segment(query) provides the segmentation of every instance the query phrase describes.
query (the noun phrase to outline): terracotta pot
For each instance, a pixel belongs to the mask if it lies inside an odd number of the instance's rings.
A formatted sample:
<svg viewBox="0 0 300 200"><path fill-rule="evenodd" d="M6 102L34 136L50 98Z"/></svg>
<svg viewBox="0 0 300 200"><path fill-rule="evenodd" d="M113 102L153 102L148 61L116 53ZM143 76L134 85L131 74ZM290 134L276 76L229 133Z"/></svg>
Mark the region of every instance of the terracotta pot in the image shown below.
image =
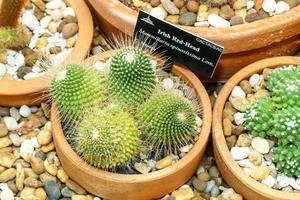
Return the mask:
<svg viewBox="0 0 300 200"><path fill-rule="evenodd" d="M181 26L182 28L212 41L225 47L225 52L221 59L218 67L213 78L205 81L224 81L231 77L236 72L243 67L258 60L268 57L283 55L291 55L295 53L300 46L300 6L297 6L289 11L280 15L264 19L254 22L235 26L228 28L207 28L201 27ZM103 31L107 34L117 34L121 32L132 35L135 27L138 12L131 9L124 5L120 2L115 0L86 0L94 10Z"/></svg>
<svg viewBox="0 0 300 200"><path fill-rule="evenodd" d="M229 97L231 93L233 88L237 85L243 80L248 78L252 75L256 73L262 73L264 68L274 68L279 67L283 65L300 65L300 57L288 57L277 57L265 59L254 63L249 65L241 70L232 77L228 81L224 86L220 92L217 98L214 106L213 115L213 136L214 150L215 156L219 169L227 183L232 187L239 193L243 195L246 199L251 200L300 200L300 193L290 193L272 189L256 181L247 175L239 166L233 159L227 146L226 143L223 131L222 122L222 118L224 106Z"/></svg>
<svg viewBox="0 0 300 200"><path fill-rule="evenodd" d="M48 74L35 78L28 80L22 80L18 81L14 80L0 80L0 104L4 106L8 105L12 106L25 104L28 105L39 104L42 100L41 96L44 90L48 85L51 77L48 72ZM79 28L78 37L77 41L70 55L66 58L64 64L70 61L75 62L79 62L83 60L89 52L90 47L93 37L93 23L91 14L87 6L84 1L72 0L65 0L75 11L78 21ZM31 98L25 98L29 96Z"/></svg>
<svg viewBox="0 0 300 200"><path fill-rule="evenodd" d="M70 176L74 180L82 186L88 191L98 196L109 199L122 199L139 200L159 198L168 193L171 192L190 179L197 168L203 155L209 138L211 123L211 105L205 89L201 83L193 73L188 70L175 65L173 68L173 73L181 77L186 81L189 82L196 91L199 96L199 100L203 106L203 126L198 140L187 155L174 164L164 169L151 173L143 175L127 175L107 172L93 167L89 165L74 152L67 141L62 130L60 120L57 118L58 114L58 110L54 105L52 106L51 119L53 127L53 136L55 147L61 162L65 170ZM92 63L97 60L104 60L110 58L114 52L112 51L99 54L96 56L88 59L87 63Z"/></svg>

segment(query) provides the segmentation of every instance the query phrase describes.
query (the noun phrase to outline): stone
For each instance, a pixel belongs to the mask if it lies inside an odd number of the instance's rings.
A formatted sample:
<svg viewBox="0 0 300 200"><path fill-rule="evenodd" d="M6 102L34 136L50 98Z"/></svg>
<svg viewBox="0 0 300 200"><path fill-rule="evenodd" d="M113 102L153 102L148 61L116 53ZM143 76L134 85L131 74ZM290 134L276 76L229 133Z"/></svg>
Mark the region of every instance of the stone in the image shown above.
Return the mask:
<svg viewBox="0 0 300 200"><path fill-rule="evenodd" d="M220 191L218 187L216 186L214 186L211 191L211 196L213 197L217 197L220 193Z"/></svg>
<svg viewBox="0 0 300 200"><path fill-rule="evenodd" d="M47 194L49 199L54 200L58 200L61 195L59 188L56 182L51 180L49 181L47 181L44 186L44 188Z"/></svg>
<svg viewBox="0 0 300 200"><path fill-rule="evenodd" d="M8 188L14 193L17 193L18 191L18 189L16 185L14 180L10 180L12 181L8 181L7 184Z"/></svg>
<svg viewBox="0 0 300 200"><path fill-rule="evenodd" d="M200 6L199 2L191 0L189 2L188 0L186 7L189 12L194 12L195 14L198 10L199 8L199 4Z"/></svg>
<svg viewBox="0 0 300 200"><path fill-rule="evenodd" d="M19 162L16 166L16 186L17 190L22 191L24 187L25 172L23 167Z"/></svg>
<svg viewBox="0 0 300 200"><path fill-rule="evenodd" d="M53 33L57 32L58 26L56 22L55 21L51 21L48 25L48 30L52 33Z"/></svg>
<svg viewBox="0 0 300 200"><path fill-rule="evenodd" d="M247 3L247 8L248 10L254 7L255 6L255 2L251 0L248 0Z"/></svg>
<svg viewBox="0 0 300 200"><path fill-rule="evenodd" d="M193 25L196 27L209 27L209 25L208 21L198 21L200 22L197 22Z"/></svg>
<svg viewBox="0 0 300 200"><path fill-rule="evenodd" d="M270 149L268 141L265 139L260 137L256 137L252 139L251 145L253 148L253 149L262 154L266 154L268 153Z"/></svg>
<svg viewBox="0 0 300 200"><path fill-rule="evenodd" d="M226 136L230 136L232 132L232 125L231 121L227 118L226 117L223 121L223 127L224 135Z"/></svg>
<svg viewBox="0 0 300 200"><path fill-rule="evenodd" d="M73 195L71 199L74 200L88 200L86 196L82 195Z"/></svg>
<svg viewBox="0 0 300 200"><path fill-rule="evenodd" d="M33 172L39 175L40 174L44 173L45 171L45 167L43 162L40 158L32 156L30 158L30 162Z"/></svg>
<svg viewBox="0 0 300 200"><path fill-rule="evenodd" d="M0 165L7 168L11 168L16 159L14 155L14 154L7 152L0 152Z"/></svg>
<svg viewBox="0 0 300 200"><path fill-rule="evenodd" d="M163 7L169 14L174 15L175 15L179 14L179 10L174 3L170 0L161 0L161 3Z"/></svg>
<svg viewBox="0 0 300 200"><path fill-rule="evenodd" d="M45 184L46 182L51 180L56 182L57 180L57 178L51 175L46 172L43 173L39 175L41 176L39 176L41 181ZM25 172L26 174L26 170L25 168Z"/></svg>
<svg viewBox="0 0 300 200"><path fill-rule="evenodd" d="M57 46L53 47L52 46L49 50L50 54L57 54L61 52L62 51L61 47Z"/></svg>
<svg viewBox="0 0 300 200"><path fill-rule="evenodd" d="M28 199L35 199L34 192L35 192L35 188L27 187L26 187L21 191L20 196L20 197L22 200L25 199L23 200Z"/></svg>
<svg viewBox="0 0 300 200"><path fill-rule="evenodd" d="M297 6L297 1L295 0L286 0L284 1L288 4L290 9L296 6ZM300 1L298 1L298 4L300 4Z"/></svg>
<svg viewBox="0 0 300 200"><path fill-rule="evenodd" d="M31 177L27 177L24 181L25 186L30 187L38 188L39 187L43 186L43 183L42 182L37 180L37 179Z"/></svg>
<svg viewBox="0 0 300 200"><path fill-rule="evenodd" d="M237 124L235 125L239 125L238 126L243 124L244 120L244 113L238 112L233 115L235 123Z"/></svg>
<svg viewBox="0 0 300 200"><path fill-rule="evenodd" d="M39 38L37 42L35 47L38 49L41 49L46 47L48 43L48 37L42 37L40 38Z"/></svg>
<svg viewBox="0 0 300 200"><path fill-rule="evenodd" d="M233 5L233 9L237 10L247 7L247 0L236 0Z"/></svg>
<svg viewBox="0 0 300 200"><path fill-rule="evenodd" d="M269 92L267 90L263 89L259 89L254 95L255 99L263 98L268 97L270 96Z"/></svg>
<svg viewBox="0 0 300 200"><path fill-rule="evenodd" d="M292 188L299 191L300 189L300 184L298 183L294 177L291 177L289 180L289 185L293 187Z"/></svg>
<svg viewBox="0 0 300 200"><path fill-rule="evenodd" d="M189 200L193 198L194 197L194 193L192 189L189 187L184 187L186 188L181 188L177 190L172 192L171 196L174 197L175 197L176 200L178 199L179 200Z"/></svg>
<svg viewBox="0 0 300 200"><path fill-rule="evenodd" d="M44 189L43 188L39 188L35 190L34 195L35 196L39 198L39 200L46 200L47 199L47 195Z"/></svg>
<svg viewBox="0 0 300 200"><path fill-rule="evenodd" d="M225 138L226 142L227 145L230 150L233 146L235 146L237 140L237 136L236 135L232 135L230 136Z"/></svg>
<svg viewBox="0 0 300 200"><path fill-rule="evenodd" d="M173 160L172 156L168 156L156 162L156 169L162 169L167 167L171 165Z"/></svg>
<svg viewBox="0 0 300 200"><path fill-rule="evenodd" d="M45 166L45 168L48 173L54 176L58 175L57 174L58 169L56 165L54 164L48 164L46 161Z"/></svg>
<svg viewBox="0 0 300 200"><path fill-rule="evenodd" d="M184 7L185 3L185 1L183 0L173 0L173 2L176 6L176 7L180 9ZM157 7L160 3L160 0L155 0L151 0L151 6L156 7L152 4L154 4L153 2L154 1L154 2L157 1L159 2L155 4L157 4L158 4Z"/></svg>
<svg viewBox="0 0 300 200"><path fill-rule="evenodd" d="M262 6L263 10L266 12L270 13L275 11L276 7L276 1L274 0L264 0Z"/></svg>
<svg viewBox="0 0 300 200"><path fill-rule="evenodd" d="M265 68L263 71L263 76L264 80L268 80L269 73L273 70L269 68Z"/></svg>
<svg viewBox="0 0 300 200"><path fill-rule="evenodd" d="M235 193L233 189L231 188L227 189L221 194L221 197L227 200L231 200L230 199Z"/></svg>
<svg viewBox="0 0 300 200"><path fill-rule="evenodd" d="M64 39L67 39L73 36L77 33L79 28L77 24L75 23L71 23L64 25L64 26L62 30L62 34Z"/></svg>
<svg viewBox="0 0 300 200"><path fill-rule="evenodd" d="M206 182L210 180L210 175L206 172L200 172L197 177L198 179Z"/></svg>
<svg viewBox="0 0 300 200"><path fill-rule="evenodd" d="M61 190L61 194L65 197L71 197L76 194L77 193L75 193L67 187L65 187Z"/></svg>
<svg viewBox="0 0 300 200"><path fill-rule="evenodd" d="M235 14L233 9L228 5L225 5L221 7L219 14L221 17L227 20L230 20Z"/></svg>
<svg viewBox="0 0 300 200"><path fill-rule="evenodd" d="M233 107L238 110L242 112L245 112L248 107L250 106L250 102L247 99L237 96L232 98L231 97L230 101Z"/></svg>
<svg viewBox="0 0 300 200"><path fill-rule="evenodd" d="M0 120L0 137L3 137L7 135L8 134L8 130L5 123L3 122L5 121Z"/></svg>
<svg viewBox="0 0 300 200"><path fill-rule="evenodd" d="M213 180L211 180L207 182L207 185L204 191L204 193L209 193L215 185L215 181Z"/></svg>
<svg viewBox="0 0 300 200"><path fill-rule="evenodd" d="M288 4L284 1L279 1L279 3L278 1L276 5L275 12L277 14L281 14L289 10L290 8Z"/></svg>
<svg viewBox="0 0 300 200"><path fill-rule="evenodd" d="M250 152L249 148L247 147L232 147L230 153L231 151L231 154L234 160L242 160L246 158L247 158Z"/></svg>
<svg viewBox="0 0 300 200"><path fill-rule="evenodd" d="M167 16L165 20L173 24L177 24L178 23L179 15L170 15L168 16Z"/></svg>
<svg viewBox="0 0 300 200"><path fill-rule="evenodd" d="M250 84L248 80L244 80L242 81L241 81L239 85L240 85L241 89L247 94L248 94L252 93L252 89Z"/></svg>
<svg viewBox="0 0 300 200"><path fill-rule="evenodd" d="M261 19L263 18L257 13L249 13L251 14L247 14L245 17L245 21L249 23L260 20Z"/></svg>
<svg viewBox="0 0 300 200"><path fill-rule="evenodd" d="M241 160L236 162L240 165L238 166L240 166L244 168L250 168L251 169L255 167L253 164L254 163L251 163L248 159L244 159L246 160Z"/></svg>
<svg viewBox="0 0 300 200"><path fill-rule="evenodd" d="M86 191L80 186L76 183L70 179L66 182L66 186L70 188L72 190L77 194L84 195L86 194Z"/></svg>
<svg viewBox="0 0 300 200"><path fill-rule="evenodd" d="M68 7L63 10L63 15L65 18L69 16L75 17L76 15L74 9L72 7Z"/></svg>
<svg viewBox="0 0 300 200"><path fill-rule="evenodd" d="M8 188L7 188L1 192L0 193L0 200L14 200L14 195L12 191Z"/></svg>
<svg viewBox="0 0 300 200"><path fill-rule="evenodd" d="M210 177L214 178L218 178L220 176L220 172L219 172L217 167L216 166L212 166L209 170L209 173Z"/></svg>
<svg viewBox="0 0 300 200"><path fill-rule="evenodd" d="M247 14L247 9L245 8L241 8L243 9L235 10L235 14L236 16L240 16L243 20L244 23L244 19Z"/></svg>
<svg viewBox="0 0 300 200"><path fill-rule="evenodd" d="M278 184L278 188L281 189L288 186L290 182L289 177L287 177L287 176L283 174L279 174L276 179L276 180Z"/></svg>
<svg viewBox="0 0 300 200"><path fill-rule="evenodd" d="M235 193L230 196L230 200L243 200L243 197L239 194Z"/></svg>
<svg viewBox="0 0 300 200"><path fill-rule="evenodd" d="M10 180L14 179L16 175L16 169L12 168L8 169L4 171L0 174L0 183L4 183L9 181Z"/></svg>
<svg viewBox="0 0 300 200"><path fill-rule="evenodd" d="M52 9L57 9L61 8L63 3L62 0L53 0L51 1L46 4L46 8L49 9L54 10Z"/></svg>
<svg viewBox="0 0 300 200"><path fill-rule="evenodd" d="M28 117L31 113L31 111L29 107L25 105L22 105L19 110L19 114L23 117Z"/></svg>
<svg viewBox="0 0 300 200"><path fill-rule="evenodd" d="M38 20L31 12L25 11L23 15L22 16L22 24L26 26L31 30L33 31L33 30L37 29L40 25L39 21Z"/></svg>
<svg viewBox="0 0 300 200"><path fill-rule="evenodd" d="M250 176L256 180L257 181L261 181L266 178L266 177L270 175L271 171L272 170L268 167L264 165L261 165L261 166L253 168L250 174Z"/></svg>
<svg viewBox="0 0 300 200"><path fill-rule="evenodd" d="M268 176L264 179L263 179L261 183L269 187L270 188L272 188L275 184L276 180L273 178L275 177L273 177L270 175Z"/></svg>
<svg viewBox="0 0 300 200"><path fill-rule="evenodd" d="M41 10L44 11L45 11L46 7L45 2L44 4L43 0L32 0L32 3Z"/></svg>
<svg viewBox="0 0 300 200"><path fill-rule="evenodd" d="M27 155L32 155L33 151L34 151L34 147L32 145L31 140L25 139L21 145L20 150L20 155L23 157Z"/></svg>
<svg viewBox="0 0 300 200"><path fill-rule="evenodd" d="M208 17L208 21L211 25L212 26L217 28L221 28L230 27L230 22L215 14L210 14Z"/></svg>
<svg viewBox="0 0 300 200"><path fill-rule="evenodd" d="M235 86L232 91L231 94L232 99L234 97L238 97L245 98L246 96L245 92L244 92L240 86Z"/></svg>
<svg viewBox="0 0 300 200"><path fill-rule="evenodd" d="M207 183L204 181L197 178L194 178L192 182L193 186L197 191L202 192L205 190Z"/></svg>
<svg viewBox="0 0 300 200"><path fill-rule="evenodd" d="M151 9L149 14L159 19L164 20L166 17L167 16L164 10L162 9L164 8L158 7L154 7L156 8Z"/></svg>
<svg viewBox="0 0 300 200"><path fill-rule="evenodd" d="M197 16L197 20L196 18L197 22L207 21L209 14L208 12L201 12L203 13L199 13Z"/></svg>
<svg viewBox="0 0 300 200"><path fill-rule="evenodd" d="M4 137L0 138L0 149L3 148L10 146L12 143L10 139L6 136L7 137Z"/></svg>
<svg viewBox="0 0 300 200"><path fill-rule="evenodd" d="M143 174L145 174L149 173L151 169L147 164L143 163L134 163L134 168L139 172Z"/></svg>
<svg viewBox="0 0 300 200"><path fill-rule="evenodd" d="M3 120L6 126L9 131L13 131L17 129L18 128L18 124L15 118L11 117L4 117Z"/></svg>
<svg viewBox="0 0 300 200"><path fill-rule="evenodd" d="M43 146L41 147L40 150L45 153L47 153L53 150L54 150L54 143L52 142L48 144L49 145Z"/></svg>
<svg viewBox="0 0 300 200"><path fill-rule="evenodd" d="M19 113L18 109L14 107L13 107L11 108L10 109L10 116L12 117L17 121L19 121L21 119L21 115Z"/></svg>
<svg viewBox="0 0 300 200"><path fill-rule="evenodd" d="M212 8L211 8L207 11L209 15L212 14L219 15L220 9L216 7Z"/></svg>
<svg viewBox="0 0 300 200"><path fill-rule="evenodd" d="M251 151L249 154L248 159L249 157L249 159L254 165L259 166L262 164L262 156L259 152L255 151Z"/></svg>
<svg viewBox="0 0 300 200"><path fill-rule="evenodd" d="M244 134L239 135L237 142L237 145L240 147L249 147L251 144L251 139L248 135L244 133Z"/></svg>
<svg viewBox="0 0 300 200"><path fill-rule="evenodd" d="M66 43L66 47L69 48L74 47L76 43L77 40L73 37L69 37L71 38L67 39Z"/></svg>
<svg viewBox="0 0 300 200"><path fill-rule="evenodd" d="M181 25L191 26L192 25L196 22L197 16L195 13L189 12L187 12L185 13L179 17L178 22Z"/></svg>
<svg viewBox="0 0 300 200"><path fill-rule="evenodd" d="M69 180L69 176L67 174L63 169L59 169L57 172L57 176L59 180L63 183L64 183L68 182L66 181Z"/></svg>
<svg viewBox="0 0 300 200"><path fill-rule="evenodd" d="M41 145L48 145L52 140L52 133L49 131L44 129L40 131L37 137L38 143Z"/></svg>

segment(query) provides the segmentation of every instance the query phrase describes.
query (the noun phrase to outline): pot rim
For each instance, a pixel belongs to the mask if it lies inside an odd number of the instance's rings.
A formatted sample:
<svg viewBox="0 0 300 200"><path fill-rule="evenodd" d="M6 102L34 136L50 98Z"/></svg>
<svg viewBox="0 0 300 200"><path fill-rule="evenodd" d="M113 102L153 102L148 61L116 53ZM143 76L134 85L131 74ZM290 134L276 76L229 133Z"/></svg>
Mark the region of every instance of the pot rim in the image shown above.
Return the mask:
<svg viewBox="0 0 300 200"><path fill-rule="evenodd" d="M54 130L55 134L53 136L54 142L56 148L63 148L62 153L66 156L71 159L74 164L81 170L86 172L97 178L105 179L111 181L118 183L130 183L134 182L136 183L154 180L163 178L175 173L180 170L190 162L196 158L200 150L201 149L206 147L209 137L210 133L212 117L211 104L209 98L203 85L192 72L184 68L174 65L172 71L175 75L180 74L184 80L188 80L191 85L196 91L198 95L198 99L202 102L203 110L202 120L203 122L199 138L187 155L182 158L178 161L170 166L160 170L146 174L136 174L132 175L115 173L109 172L93 167L88 164L75 153L65 138L64 134L62 130L60 120L56 118L58 111L57 107L53 103L51 110L51 120L53 124L52 126L60 130ZM83 63L92 63L95 61L100 61L109 58L114 51L106 51L90 58Z"/></svg>
<svg viewBox="0 0 300 200"><path fill-rule="evenodd" d="M217 98L214 106L213 115L213 123L212 127L214 148L218 151L214 153L219 155L230 172L244 185L250 189L255 190L259 193L271 199L280 199L295 200L300 199L300 193L294 193L281 191L270 188L263 184L256 181L246 174L242 169L232 157L228 148L226 142L223 131L222 120L223 109L234 87L240 83L243 80L247 78L256 73L262 73L263 69L268 68L274 68L286 65L300 65L300 57L286 56L276 57L264 59L251 64L247 66L238 72L228 80L221 90Z"/></svg>
<svg viewBox="0 0 300 200"><path fill-rule="evenodd" d="M183 29L212 41L225 47L224 52L227 53L234 53L246 51L269 45L291 37L298 34L300 31L300 5L299 5L282 14L266 18L253 22L224 28L183 26L179 25ZM127 34L132 35L134 31L134 29L137 19L138 12L130 8L119 1L115 0L108 0L104 1L100 0L87 0L93 7L100 16L106 20L116 28Z"/></svg>
<svg viewBox="0 0 300 200"><path fill-rule="evenodd" d="M71 6L74 10L77 18L79 28L77 41L71 52L65 60L65 61L59 65L65 65L71 62L80 62L85 58L89 51L90 45L92 41L93 37L93 28L94 30L92 16L87 6L84 1L72 0L65 0L67 4ZM55 69L45 72L47 73L38 77L27 80L0 80L0 96L16 96L33 95L42 92L49 84L51 77L51 71Z"/></svg>

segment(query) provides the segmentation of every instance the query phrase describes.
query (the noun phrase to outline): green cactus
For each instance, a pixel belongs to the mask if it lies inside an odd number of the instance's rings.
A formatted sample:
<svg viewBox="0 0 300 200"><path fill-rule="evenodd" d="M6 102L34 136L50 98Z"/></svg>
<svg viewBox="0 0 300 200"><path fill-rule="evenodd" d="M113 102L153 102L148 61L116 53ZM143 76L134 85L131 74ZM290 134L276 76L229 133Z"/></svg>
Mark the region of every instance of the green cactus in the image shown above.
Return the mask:
<svg viewBox="0 0 300 200"><path fill-rule="evenodd" d="M278 105L279 106L284 108L292 106L296 106L300 107L300 100L299 102L300 96L300 67L298 66L289 66L287 67L279 68L275 69L270 72L267 87L271 92L272 97L273 99Z"/></svg>
<svg viewBox="0 0 300 200"><path fill-rule="evenodd" d="M106 81L108 79L93 68L89 68L78 65L72 64L65 69L60 71L54 78L51 83L51 93L54 100L60 111L69 119L77 121L81 119L86 111L93 106L98 103L103 102L106 98L107 93L105 92L107 86Z"/></svg>
<svg viewBox="0 0 300 200"><path fill-rule="evenodd" d="M16 32L14 29L8 28L0 28L0 48L2 49L7 47L9 43L15 43L17 41L17 37Z"/></svg>
<svg viewBox="0 0 300 200"><path fill-rule="evenodd" d="M125 47L117 52L115 56L112 58L111 67L111 71L109 83L110 93L122 104L127 105L130 107L134 107L140 103L153 92L156 82L155 72L152 67L149 59L143 51L133 47Z"/></svg>
<svg viewBox="0 0 300 200"><path fill-rule="evenodd" d="M183 97L171 92L161 92L156 94L155 94L140 107L137 112L137 118L140 125L142 129L142 136L146 142L149 142L149 145L154 147L158 150L163 149L165 152L172 153L173 148L176 151L181 146L189 144L194 138L195 134L198 134L195 130L196 124L195 117L196 119L196 112L194 107L190 101L184 97Z"/></svg>
<svg viewBox="0 0 300 200"><path fill-rule="evenodd" d="M77 140L78 144L78 151L87 162L96 167L103 169L115 169L113 168L124 166L130 163L131 159L137 154L140 144L140 132L135 123L134 119L129 113L122 110L119 106L112 105L102 109L97 109L85 117L79 126L78 131L78 136Z"/></svg>
<svg viewBox="0 0 300 200"><path fill-rule="evenodd" d="M284 173L289 176L293 176L300 177L300 146L293 145L289 144L291 145L281 146L279 146L275 148L274 149L274 161L276 164L277 170L280 172Z"/></svg>
<svg viewBox="0 0 300 200"><path fill-rule="evenodd" d="M273 114L276 110L275 104L274 103L271 98L260 98L262 99L257 99L246 111L244 117L244 127L254 136L255 136L265 137L271 133L269 133L273 125Z"/></svg>

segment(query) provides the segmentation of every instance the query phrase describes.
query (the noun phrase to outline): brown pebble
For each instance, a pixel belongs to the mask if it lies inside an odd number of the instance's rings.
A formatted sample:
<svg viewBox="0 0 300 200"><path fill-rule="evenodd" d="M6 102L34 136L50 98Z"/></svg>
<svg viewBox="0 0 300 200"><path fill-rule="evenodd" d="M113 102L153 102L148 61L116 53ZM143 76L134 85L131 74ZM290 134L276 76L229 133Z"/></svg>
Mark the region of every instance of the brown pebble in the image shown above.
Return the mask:
<svg viewBox="0 0 300 200"><path fill-rule="evenodd" d="M44 12L40 9L37 7L34 9L34 16L39 20L41 20L44 16Z"/></svg>
<svg viewBox="0 0 300 200"><path fill-rule="evenodd" d="M199 7L199 2L192 0L188 1L188 2L186 6L188 11L196 13L198 11Z"/></svg>
<svg viewBox="0 0 300 200"><path fill-rule="evenodd" d="M263 18L257 13L250 13L252 14L247 14L245 18L245 21L249 23L260 20L261 19Z"/></svg>
<svg viewBox="0 0 300 200"><path fill-rule="evenodd" d="M240 25L238 24L243 24L243 18L240 16L233 16L230 20L230 21L231 26Z"/></svg>
<svg viewBox="0 0 300 200"><path fill-rule="evenodd" d="M156 7L160 5L161 1L159 0L151 0L150 4L151 4L152 7Z"/></svg>
<svg viewBox="0 0 300 200"><path fill-rule="evenodd" d="M174 0L173 3L175 4L177 8L181 9L183 6L184 8L185 2L184 0Z"/></svg>
<svg viewBox="0 0 300 200"><path fill-rule="evenodd" d="M228 148L230 149L234 146L235 146L237 140L237 136L235 135L230 135L232 136L226 137L226 143Z"/></svg>
<svg viewBox="0 0 300 200"><path fill-rule="evenodd" d="M242 89L246 94L250 94L252 91L251 85L250 84L248 80L244 80L239 83L241 84L239 84Z"/></svg>
<svg viewBox="0 0 300 200"><path fill-rule="evenodd" d="M263 76L264 80L268 80L269 73L273 70L269 68L265 68L263 71Z"/></svg>
<svg viewBox="0 0 300 200"><path fill-rule="evenodd" d="M230 20L235 14L233 9L228 5L225 5L221 7L219 15L223 18L227 20Z"/></svg>
<svg viewBox="0 0 300 200"><path fill-rule="evenodd" d="M226 136L230 136L232 133L232 125L231 121L227 118L226 117L223 121L223 125L224 135Z"/></svg>

